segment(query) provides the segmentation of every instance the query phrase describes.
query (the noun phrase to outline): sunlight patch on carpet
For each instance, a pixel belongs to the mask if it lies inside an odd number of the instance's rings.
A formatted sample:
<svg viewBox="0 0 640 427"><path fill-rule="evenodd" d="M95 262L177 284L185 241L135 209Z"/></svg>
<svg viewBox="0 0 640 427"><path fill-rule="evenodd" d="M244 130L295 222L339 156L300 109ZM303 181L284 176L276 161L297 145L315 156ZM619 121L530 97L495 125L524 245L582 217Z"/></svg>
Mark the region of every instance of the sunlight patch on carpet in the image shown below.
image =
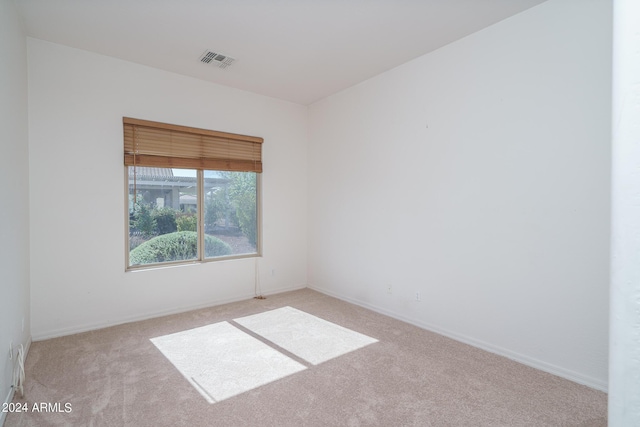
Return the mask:
<svg viewBox="0 0 640 427"><path fill-rule="evenodd" d="M213 324L151 339L153 343L181 373L203 396L210 403L217 402L306 369L306 367L226 322Z"/></svg>
<svg viewBox="0 0 640 427"><path fill-rule="evenodd" d="M287 306L281 308L233 320L239 324L297 356L314 365L321 363L376 342L377 340L291 307Z"/></svg>

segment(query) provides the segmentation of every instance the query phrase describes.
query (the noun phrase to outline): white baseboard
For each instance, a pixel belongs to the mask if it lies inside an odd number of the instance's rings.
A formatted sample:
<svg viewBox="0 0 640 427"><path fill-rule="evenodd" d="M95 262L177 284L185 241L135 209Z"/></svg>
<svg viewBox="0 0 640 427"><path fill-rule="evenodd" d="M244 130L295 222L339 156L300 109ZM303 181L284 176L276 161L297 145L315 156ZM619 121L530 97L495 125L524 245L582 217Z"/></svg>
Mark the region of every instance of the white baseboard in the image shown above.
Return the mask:
<svg viewBox="0 0 640 427"><path fill-rule="evenodd" d="M4 401L7 404L11 403L14 397L15 393L15 389L12 383L9 392ZM26 346L24 352L24 360L26 361L32 340L30 336L27 341ZM6 422L7 413L0 410L0 426L4 426L5 420ZM13 370L12 371L12 382L13 380ZM15 369L15 366L11 368Z"/></svg>
<svg viewBox="0 0 640 427"><path fill-rule="evenodd" d="M360 306L421 328L447 337L455 340L481 349L507 358L542 371L552 374L606 393L608 389L608 384L601 380L588 376L524 355L509 350L498 346L441 328L437 326L406 317L398 313L327 290L308 285L308 288L335 298Z"/></svg>
<svg viewBox="0 0 640 427"><path fill-rule="evenodd" d="M32 337L33 341L38 341L86 332L124 324L139 321L176 314L241 301L254 298L254 293L248 293L229 298L212 300L202 303L177 307L165 310L152 311L133 316L127 316L117 319L112 319L100 322L95 322L63 328L34 333ZM306 288L306 284L301 286L274 288L263 290L263 295L272 295Z"/></svg>

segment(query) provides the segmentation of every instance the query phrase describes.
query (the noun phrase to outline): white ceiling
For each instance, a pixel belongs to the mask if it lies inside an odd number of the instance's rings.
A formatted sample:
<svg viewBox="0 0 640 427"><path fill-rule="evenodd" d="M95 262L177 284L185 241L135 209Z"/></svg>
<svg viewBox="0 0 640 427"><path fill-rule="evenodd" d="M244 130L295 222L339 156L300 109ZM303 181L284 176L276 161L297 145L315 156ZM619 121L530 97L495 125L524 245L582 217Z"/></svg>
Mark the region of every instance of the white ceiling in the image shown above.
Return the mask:
<svg viewBox="0 0 640 427"><path fill-rule="evenodd" d="M27 34L32 37L90 51L305 105L312 103L545 1L541 0L14 0L25 20ZM236 62L225 70L201 63L198 59L207 48L236 58Z"/></svg>

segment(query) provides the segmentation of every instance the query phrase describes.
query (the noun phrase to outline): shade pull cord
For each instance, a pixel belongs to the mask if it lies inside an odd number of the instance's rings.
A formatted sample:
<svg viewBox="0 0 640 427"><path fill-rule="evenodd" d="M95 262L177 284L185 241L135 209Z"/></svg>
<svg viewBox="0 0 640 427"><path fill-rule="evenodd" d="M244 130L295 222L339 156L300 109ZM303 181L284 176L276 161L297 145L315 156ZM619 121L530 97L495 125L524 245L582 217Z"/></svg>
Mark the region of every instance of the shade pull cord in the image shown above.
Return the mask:
<svg viewBox="0 0 640 427"><path fill-rule="evenodd" d="M13 386L16 390L20 392L20 396L23 397L24 395L25 369L24 371L24 345L20 344L18 349L16 361L16 365L14 366L13 377Z"/></svg>
<svg viewBox="0 0 640 427"><path fill-rule="evenodd" d="M255 257L255 270L254 291L254 298L257 299L265 299L267 298L262 295L260 283L259 264L259 257Z"/></svg>

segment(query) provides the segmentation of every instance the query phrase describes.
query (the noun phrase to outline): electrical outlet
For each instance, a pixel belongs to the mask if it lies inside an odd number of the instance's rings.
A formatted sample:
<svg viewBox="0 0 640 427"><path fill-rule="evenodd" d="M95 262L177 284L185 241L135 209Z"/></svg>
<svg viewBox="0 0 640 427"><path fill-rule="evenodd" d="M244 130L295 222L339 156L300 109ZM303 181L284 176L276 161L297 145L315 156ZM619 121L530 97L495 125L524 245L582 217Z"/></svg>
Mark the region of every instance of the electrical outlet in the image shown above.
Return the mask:
<svg viewBox="0 0 640 427"><path fill-rule="evenodd" d="M387 292L388 294L392 294L392 286L390 283L387 287Z"/></svg>
<svg viewBox="0 0 640 427"><path fill-rule="evenodd" d="M276 274L276 270L277 269L273 268L271 270L271 276L275 276Z"/></svg>
<svg viewBox="0 0 640 427"><path fill-rule="evenodd" d="M416 293L415 297L417 302L420 302L421 300L421 296L419 292L416 292Z"/></svg>

